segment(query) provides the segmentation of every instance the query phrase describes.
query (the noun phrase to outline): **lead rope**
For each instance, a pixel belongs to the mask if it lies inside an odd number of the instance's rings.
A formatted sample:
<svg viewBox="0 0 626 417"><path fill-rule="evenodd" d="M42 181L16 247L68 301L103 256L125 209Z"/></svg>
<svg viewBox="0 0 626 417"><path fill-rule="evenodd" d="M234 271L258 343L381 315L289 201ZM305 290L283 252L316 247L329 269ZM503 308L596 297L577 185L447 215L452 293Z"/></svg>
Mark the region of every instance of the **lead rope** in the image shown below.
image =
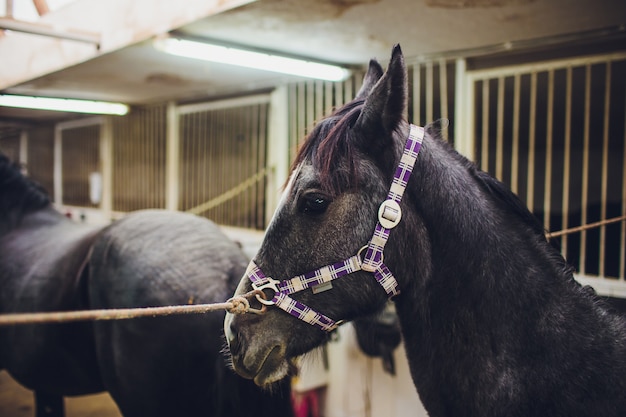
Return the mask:
<svg viewBox="0 0 626 417"><path fill-rule="evenodd" d="M16 325L61 323L85 321L124 320L142 317L153 317L186 314L201 314L221 310L225 310L234 314L241 314L245 313L262 314L266 311L265 305L260 309L252 308L248 300L255 296L264 296L253 290L245 294L234 297L223 303L201 304L166 306L130 308L104 309L51 312L17 313L0 314L0 327Z"/></svg>

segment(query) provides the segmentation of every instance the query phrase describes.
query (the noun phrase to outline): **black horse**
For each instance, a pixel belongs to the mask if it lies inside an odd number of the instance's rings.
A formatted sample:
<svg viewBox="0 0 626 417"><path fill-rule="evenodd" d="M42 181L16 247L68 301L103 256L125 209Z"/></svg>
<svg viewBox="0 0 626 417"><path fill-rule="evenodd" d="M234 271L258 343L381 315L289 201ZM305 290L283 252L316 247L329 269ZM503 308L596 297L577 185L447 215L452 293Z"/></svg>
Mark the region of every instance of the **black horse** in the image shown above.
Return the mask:
<svg viewBox="0 0 626 417"><path fill-rule="evenodd" d="M449 416L626 416L626 320L608 309L593 293L576 282L571 269L544 237L544 231L520 200L501 184L453 150L431 126L423 130L407 123L407 73L401 49L395 46L387 72L373 60L356 99L316 125L298 155L292 175L260 249L238 287L238 294L256 287L264 292L258 301L270 304L265 315L227 315L225 325L235 370L260 385L281 379L289 372L291 359L323 343L339 321L361 317L380 307L392 294L400 321L413 381L427 411L432 417ZM412 176L407 180L408 166L414 166ZM413 158L422 139L419 155Z"/></svg>
<svg viewBox="0 0 626 417"><path fill-rule="evenodd" d="M77 224L56 211L51 205L48 195L35 183L22 175L18 167L0 153L0 313L6 313L137 307L224 302L233 292L248 260L241 250L210 221L193 215L157 210L135 212L103 228ZM229 369L222 354L224 312L206 314L145 318L129 320L10 326L0 328L0 368L5 369L19 382L36 393L39 415L63 414L62 396L73 396L108 391L124 416L292 416L289 381L276 386L270 398L251 382L241 378Z"/></svg>

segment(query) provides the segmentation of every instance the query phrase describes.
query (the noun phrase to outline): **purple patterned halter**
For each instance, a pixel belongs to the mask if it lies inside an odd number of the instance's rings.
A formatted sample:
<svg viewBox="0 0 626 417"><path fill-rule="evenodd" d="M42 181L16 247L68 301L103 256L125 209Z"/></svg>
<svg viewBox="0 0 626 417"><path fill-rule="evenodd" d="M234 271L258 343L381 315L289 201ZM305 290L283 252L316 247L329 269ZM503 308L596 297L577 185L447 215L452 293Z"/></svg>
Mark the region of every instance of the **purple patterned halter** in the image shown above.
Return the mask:
<svg viewBox="0 0 626 417"><path fill-rule="evenodd" d="M274 290L274 297L269 301L257 295L258 301L265 305L275 305L295 317L328 332L333 331L341 324L297 301L289 295L311 287L314 294L333 288L331 281L354 272L361 270L373 273L375 278L390 298L398 294L399 290L397 281L383 261L383 251L391 230L400 222L401 216L400 202L412 171L424 137L424 128L410 124L410 131L401 160L396 170L392 184L386 200L380 206L378 213L378 222L372 237L368 243L355 255L347 259L283 281L279 281L265 275L261 269L251 260L244 277L251 279L253 290ZM366 255L360 257L364 249Z"/></svg>

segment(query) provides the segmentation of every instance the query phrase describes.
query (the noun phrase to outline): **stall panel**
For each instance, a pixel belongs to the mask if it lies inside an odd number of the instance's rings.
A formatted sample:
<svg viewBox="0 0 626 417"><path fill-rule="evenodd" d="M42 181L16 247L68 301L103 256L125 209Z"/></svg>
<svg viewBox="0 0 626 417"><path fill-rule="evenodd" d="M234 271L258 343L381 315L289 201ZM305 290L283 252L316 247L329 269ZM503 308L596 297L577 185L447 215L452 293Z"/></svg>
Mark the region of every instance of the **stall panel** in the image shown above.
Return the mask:
<svg viewBox="0 0 626 417"><path fill-rule="evenodd" d="M476 143L476 155L481 168L493 174L511 187L542 222L546 231L554 232L601 223L599 227L558 236L551 239L580 275L624 281L626 250L626 223L618 219L626 214L626 137L625 133L626 97L626 54L613 54L474 72L470 73L476 112L473 120Z"/></svg>
<svg viewBox="0 0 626 417"><path fill-rule="evenodd" d="M83 126L66 128L61 131L61 162L62 194L62 204L71 206L92 207L98 207L100 193L98 191L99 178L100 174L99 169L100 156L99 152L100 124L90 124Z"/></svg>
<svg viewBox="0 0 626 417"><path fill-rule="evenodd" d="M222 107L208 103L204 106L182 107L179 121L180 143L180 154L179 193L180 209L204 216L222 225L232 226L263 230L265 226L265 192L266 180L267 124L269 109L268 97L253 100L258 102L234 106L226 105Z"/></svg>
<svg viewBox="0 0 626 417"><path fill-rule="evenodd" d="M16 162L20 161L20 143L21 129L15 128L0 128L0 152L7 156L11 160Z"/></svg>
<svg viewBox="0 0 626 417"><path fill-rule="evenodd" d="M126 117L112 119L112 150L113 154L112 175L112 199L113 211L120 212L127 212L140 209L155 208L165 208L166 126L166 105L161 105L152 107L136 108Z"/></svg>

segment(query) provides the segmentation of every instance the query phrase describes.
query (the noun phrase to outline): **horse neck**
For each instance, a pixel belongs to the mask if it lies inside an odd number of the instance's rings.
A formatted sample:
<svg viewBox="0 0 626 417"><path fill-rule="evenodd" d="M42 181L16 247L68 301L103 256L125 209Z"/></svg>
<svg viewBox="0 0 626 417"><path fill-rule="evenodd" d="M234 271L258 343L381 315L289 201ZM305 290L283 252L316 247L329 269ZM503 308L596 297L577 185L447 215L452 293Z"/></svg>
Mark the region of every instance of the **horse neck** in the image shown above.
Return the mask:
<svg viewBox="0 0 626 417"><path fill-rule="evenodd" d="M398 233L397 242L387 255L394 258L402 292L397 301L397 305L408 347L417 349L425 343L439 344L443 340L427 340L438 337L446 338L459 329L469 337L478 337L480 332L471 333L482 326L497 327L510 324L510 313L518 304L520 312L525 310L524 303L533 302L535 297L549 297L540 281L563 281L563 266L545 241L521 216L493 197L477 179L470 165L439 141L427 137L416 164L414 175L409 183L407 202L416 211L403 216L406 227L391 233ZM445 327L435 330L436 325ZM465 340L466 345L473 342Z"/></svg>

